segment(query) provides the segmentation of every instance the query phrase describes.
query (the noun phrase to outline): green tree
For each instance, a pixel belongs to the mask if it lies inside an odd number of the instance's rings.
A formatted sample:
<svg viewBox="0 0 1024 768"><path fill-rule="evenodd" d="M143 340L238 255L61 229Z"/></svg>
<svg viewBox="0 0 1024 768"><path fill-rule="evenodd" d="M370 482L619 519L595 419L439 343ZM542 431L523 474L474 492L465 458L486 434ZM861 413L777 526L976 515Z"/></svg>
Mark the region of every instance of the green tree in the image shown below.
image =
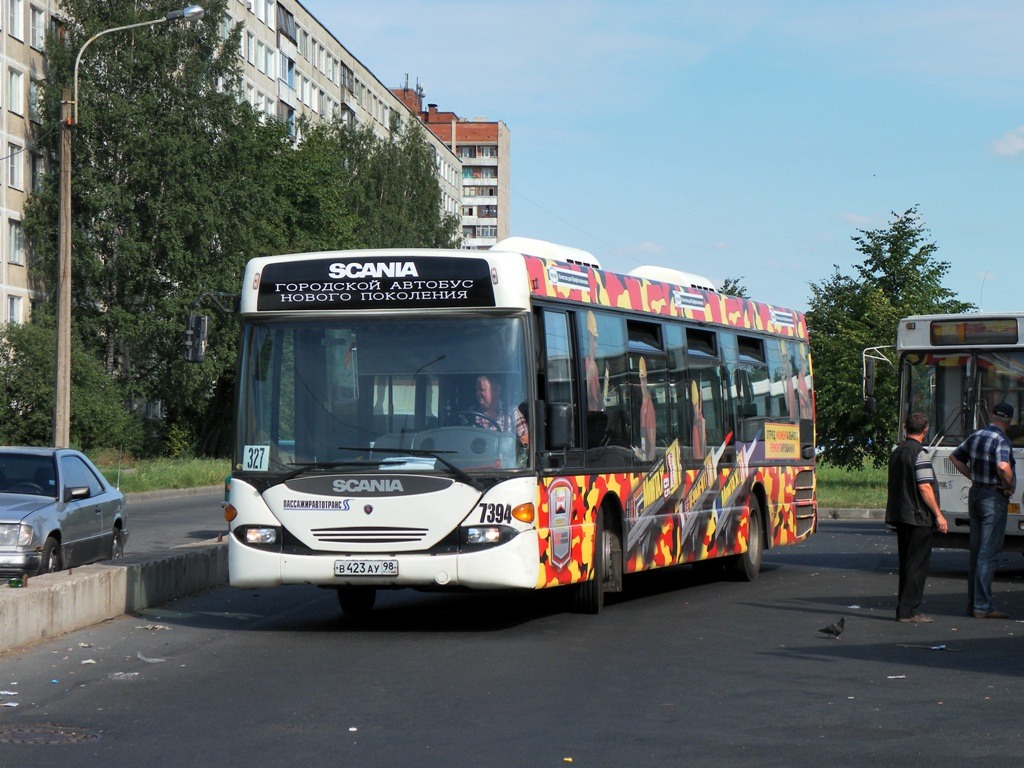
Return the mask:
<svg viewBox="0 0 1024 768"><path fill-rule="evenodd" d="M244 262L250 257L274 251L283 244L273 180L281 156L292 148L284 125L274 120L265 126L249 106L238 101L238 28L222 39L227 0L211 0L203 21L166 24L105 35L92 43L80 62L77 126L73 128L72 291L74 333L134 400L161 401L170 424L207 425L218 379L233 365L233 345L227 334L213 338L222 348L201 371L187 369L181 355L182 331L188 304L204 290L236 290ZM73 59L87 38L99 30L155 18L178 4L163 2L65 0L63 8L69 19L63 40L51 35L48 41L48 74L43 89L43 123L40 145L49 152L54 172L26 209L26 229L32 248L32 276L38 288L52 286L57 240L57 130L61 92L72 80ZM40 320L54 313L51 305L37 307Z"/></svg>
<svg viewBox="0 0 1024 768"><path fill-rule="evenodd" d="M829 280L812 284L807 316L813 354L817 416L817 439L825 461L838 467L859 468L868 460L878 466L885 464L897 433L898 405L895 370L879 371L876 392L877 409L871 414L864 410L862 400L862 352L867 348L894 345L898 319L913 314L968 311L974 306L956 299L956 294L940 284L950 268L948 263L936 259L937 245L928 240L928 232L916 206L893 216L888 229L861 230L852 239L865 261L855 267L855 275L842 275L837 265Z"/></svg>
<svg viewBox="0 0 1024 768"><path fill-rule="evenodd" d="M0 326L0 405L8 416L0 422L0 443L20 445L51 445L55 341L54 328L38 324ZM119 448L132 453L137 452L141 445L142 431L139 421L124 407L125 394L114 380L107 376L101 364L79 344L72 347L71 444L82 449Z"/></svg>
<svg viewBox="0 0 1024 768"><path fill-rule="evenodd" d="M722 294L746 298L750 298L747 288L742 282L745 277L741 276L737 278L728 277L724 280L720 291Z"/></svg>
<svg viewBox="0 0 1024 768"><path fill-rule="evenodd" d="M240 100L239 41L241 25L228 26L227 0L209 0L203 21L159 25L105 35L90 45L79 66L78 125L73 128L72 280L74 344L84 344L133 402L161 403L163 417L155 422L154 443L173 433L175 450L190 440L202 454L228 451L238 319L232 313L212 312L207 361L198 366L183 362L182 336L189 308L204 292L237 293L245 263L252 257L277 253L364 247L448 246L457 243L457 219L443 214L433 148L424 140L423 127L410 117L403 126L396 117L389 140L379 141L370 129L336 123L314 126L298 122L299 146L284 121L268 120ZM45 294L51 289L56 268L58 204L57 147L61 92L71 82L74 58L84 42L97 31L156 18L177 5L173 0L66 0L61 4L69 23L61 36L50 35L39 147L50 156L52 172L26 208L25 227L32 250L31 273L34 286ZM34 310L34 318L52 324L53 306L42 302Z"/></svg>

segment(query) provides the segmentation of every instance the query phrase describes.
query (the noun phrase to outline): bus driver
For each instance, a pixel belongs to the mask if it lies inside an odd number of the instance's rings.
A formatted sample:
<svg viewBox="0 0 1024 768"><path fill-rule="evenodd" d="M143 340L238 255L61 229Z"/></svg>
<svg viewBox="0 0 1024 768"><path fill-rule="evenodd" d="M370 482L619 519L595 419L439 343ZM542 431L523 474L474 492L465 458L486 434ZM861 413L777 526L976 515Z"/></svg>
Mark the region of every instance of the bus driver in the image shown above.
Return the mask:
<svg viewBox="0 0 1024 768"><path fill-rule="evenodd" d="M488 375L484 374L477 378L475 391L479 414L471 418L470 425L486 429L507 432L514 432L521 446L528 447L529 443L528 425L524 416L520 409L516 408L509 412L502 403L500 397L500 385Z"/></svg>

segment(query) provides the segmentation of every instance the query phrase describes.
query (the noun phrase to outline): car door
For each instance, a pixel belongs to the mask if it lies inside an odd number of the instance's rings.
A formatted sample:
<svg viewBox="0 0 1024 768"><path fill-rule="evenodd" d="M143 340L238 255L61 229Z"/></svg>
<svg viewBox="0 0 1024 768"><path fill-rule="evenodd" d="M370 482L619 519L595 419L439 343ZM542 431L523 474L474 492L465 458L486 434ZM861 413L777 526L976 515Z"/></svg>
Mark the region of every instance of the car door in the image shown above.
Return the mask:
<svg viewBox="0 0 1024 768"><path fill-rule="evenodd" d="M103 499L103 486L83 461L75 455L67 455L60 458L62 492L65 496L68 488L88 488L88 494L81 498L73 498L64 502L65 523L73 538L65 538L64 545L65 566L68 567L97 560L104 557Z"/></svg>

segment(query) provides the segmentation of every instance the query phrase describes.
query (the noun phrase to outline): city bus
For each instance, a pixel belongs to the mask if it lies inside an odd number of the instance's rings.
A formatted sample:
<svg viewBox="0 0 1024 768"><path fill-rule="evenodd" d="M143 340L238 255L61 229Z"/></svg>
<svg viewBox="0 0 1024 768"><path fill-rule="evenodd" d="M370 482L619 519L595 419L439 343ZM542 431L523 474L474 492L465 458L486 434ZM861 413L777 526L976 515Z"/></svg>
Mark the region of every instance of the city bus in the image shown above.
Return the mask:
<svg viewBox="0 0 1024 768"><path fill-rule="evenodd" d="M604 271L587 251L515 237L487 251L398 249L305 253L256 258L247 264L239 303L242 323L237 379L234 457L226 506L230 584L242 588L308 583L334 589L345 614L363 615L383 589L482 590L561 588L579 612L600 613L607 593L622 591L624 575L669 566L714 560L742 579L756 579L764 549L803 541L816 530L813 382L806 323L800 312L719 293L695 275L658 269L631 275Z"/></svg>
<svg viewBox="0 0 1024 768"><path fill-rule="evenodd" d="M935 546L966 549L969 545L969 521L967 498L970 482L948 461L950 453L973 431L989 424L992 406L1000 402L1010 403L1016 412L1008 432L1019 467L1024 459L1024 428L1021 421L1021 410L1024 405L1024 312L920 315L900 319L897 330L896 349L899 384L899 424L912 412L922 412L928 417L931 427L928 442L932 464L939 487L940 506L949 523L949 534L933 539ZM1021 488L1019 484L1010 500L1004 550L1024 551L1024 517L1021 513Z"/></svg>

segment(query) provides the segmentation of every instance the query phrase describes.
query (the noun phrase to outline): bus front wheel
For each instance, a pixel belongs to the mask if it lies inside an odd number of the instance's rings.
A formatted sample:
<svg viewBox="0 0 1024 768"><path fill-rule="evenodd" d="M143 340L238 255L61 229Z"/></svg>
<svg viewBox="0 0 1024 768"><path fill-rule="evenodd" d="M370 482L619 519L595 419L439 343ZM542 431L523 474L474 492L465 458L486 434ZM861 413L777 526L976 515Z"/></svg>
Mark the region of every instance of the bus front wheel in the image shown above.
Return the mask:
<svg viewBox="0 0 1024 768"><path fill-rule="evenodd" d="M595 534L596 538L594 552L592 579L574 585L574 607L577 612L591 614L599 614L603 607L606 592L621 591L622 567L622 545L617 533L612 529L605 526L605 510L600 509L597 516Z"/></svg>

